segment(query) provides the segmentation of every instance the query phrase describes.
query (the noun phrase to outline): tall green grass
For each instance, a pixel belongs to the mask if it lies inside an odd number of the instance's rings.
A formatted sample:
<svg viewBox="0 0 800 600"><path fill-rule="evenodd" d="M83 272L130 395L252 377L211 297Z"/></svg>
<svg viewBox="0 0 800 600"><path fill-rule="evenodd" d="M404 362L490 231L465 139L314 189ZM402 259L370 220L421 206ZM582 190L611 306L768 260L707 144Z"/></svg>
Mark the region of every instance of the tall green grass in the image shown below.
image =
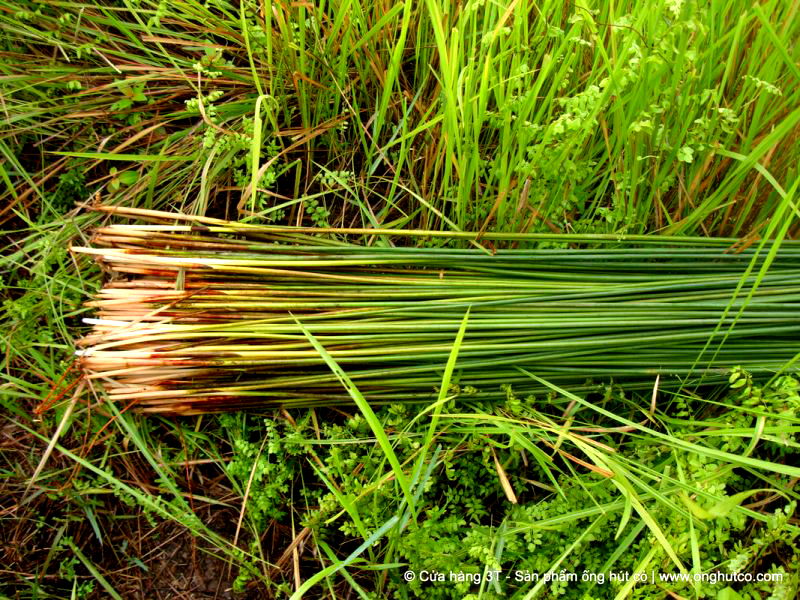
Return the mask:
<svg viewBox="0 0 800 600"><path fill-rule="evenodd" d="M7 248L0 260L2 319L0 326L0 529L3 546L2 593L21 598L157 597L152 580L173 584L190 568L166 556L174 544L193 553L191 568L219 562L232 569L223 584L254 593L314 597L497 597L493 584L443 590L402 582L403 569L609 569L658 568L693 572L786 570L782 586L595 587L561 591L606 598L669 593L687 597L795 597L798 590L796 492L798 445L797 381L777 375L763 388L737 369L728 393L648 389L644 394L611 386L588 397L565 389L562 381L516 370L500 405L458 397L456 361L470 342L457 336L464 312L452 317L434 401L411 413L400 403L361 412L296 410L168 420L115 410L99 395L77 403L78 380L71 356L85 298L97 290L101 273L65 251L69 245L90 245L82 232L102 219L72 208L88 201L261 223L315 227L301 232L322 244L319 226L348 227L369 246L405 245L391 234L397 228L431 230L422 245L491 245L519 234L585 234L627 238L649 233L742 238L740 249L762 238L796 237L800 58L798 4L784 0L589 2L474 1L368 2L357 0L306 2L102 0L77 2L0 0L0 221ZM743 255L760 254L731 299L719 299L719 333L725 336L768 275L765 266L779 246L771 241ZM559 588L522 584L505 595L523 597L559 593ZM718 352L715 341L702 358L739 364L737 353ZM534 402L517 394L525 382L551 391Z"/></svg>
<svg viewBox="0 0 800 600"><path fill-rule="evenodd" d="M0 66L6 128L0 136L5 217L33 206L33 199L52 205L56 180L69 173L87 192L99 189L115 202L177 207L193 212L297 223L514 231L707 233L739 236L761 230L797 171L798 91L797 6L778 0L755 6L744 2L490 2L366 3L352 0L291 4L215 1L166 4L144 0L134 3L3 3L0 17L5 59ZM62 184L58 202L82 199Z"/></svg>

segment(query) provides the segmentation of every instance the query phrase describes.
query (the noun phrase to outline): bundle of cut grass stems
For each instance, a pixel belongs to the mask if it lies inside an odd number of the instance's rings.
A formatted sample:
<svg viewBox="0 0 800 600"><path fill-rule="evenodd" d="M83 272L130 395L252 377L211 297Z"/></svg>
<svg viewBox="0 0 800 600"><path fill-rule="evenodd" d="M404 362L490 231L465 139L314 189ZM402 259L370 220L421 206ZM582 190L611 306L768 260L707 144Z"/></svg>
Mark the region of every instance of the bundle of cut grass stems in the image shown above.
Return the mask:
<svg viewBox="0 0 800 600"><path fill-rule="evenodd" d="M318 342L371 403L434 400L457 334L468 310L466 332L459 350L454 379L463 397L483 402L506 398L508 383L519 396L545 390L528 373L584 393L609 382L624 382L628 389L652 387L658 375L662 387L723 380L731 366L741 365L755 375L769 376L783 369L794 370L800 317L800 244L785 240L766 271L762 267L766 249L733 250L736 239L542 235L538 234L446 234L463 242L464 249L412 246L441 233L379 230L321 230L253 225L142 210L100 207L150 224L114 224L97 229L91 246L72 249L95 257L111 276L90 304L96 311L78 352L86 377L101 383L113 400L149 412L193 414L251 407L332 405L351 401L347 391L311 341ZM369 245L346 242L347 234L361 236Z"/></svg>

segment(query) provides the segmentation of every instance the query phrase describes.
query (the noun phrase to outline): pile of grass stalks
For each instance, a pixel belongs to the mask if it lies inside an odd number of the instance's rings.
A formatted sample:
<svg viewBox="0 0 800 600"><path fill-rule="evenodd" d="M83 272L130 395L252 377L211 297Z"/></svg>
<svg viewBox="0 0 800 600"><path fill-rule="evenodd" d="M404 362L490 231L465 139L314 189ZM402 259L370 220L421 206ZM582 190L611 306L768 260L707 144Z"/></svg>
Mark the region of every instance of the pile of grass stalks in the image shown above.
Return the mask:
<svg viewBox="0 0 800 600"><path fill-rule="evenodd" d="M310 406L350 402L349 395L329 365L332 358L371 402L432 401L459 329L466 317L466 333L459 350L453 393L481 402L505 398L510 383L518 394L540 393L520 367L575 390L590 391L615 380L630 389L652 387L658 375L663 387L721 381L735 364L758 376L792 369L800 318L800 243L785 240L777 253L757 248L733 249L736 239L631 237L530 234L450 234L465 241L466 249L395 246L388 231L376 231L373 246L341 241L356 230L339 230L330 238L302 228L260 226L151 211L105 207L107 211L159 221L163 224L114 224L96 229L92 246L72 249L95 257L112 277L89 304L96 309L91 332L80 341L79 359L88 378L102 383L112 400L150 412L190 414L267 405ZM403 235L443 235L433 232L407 232Z"/></svg>

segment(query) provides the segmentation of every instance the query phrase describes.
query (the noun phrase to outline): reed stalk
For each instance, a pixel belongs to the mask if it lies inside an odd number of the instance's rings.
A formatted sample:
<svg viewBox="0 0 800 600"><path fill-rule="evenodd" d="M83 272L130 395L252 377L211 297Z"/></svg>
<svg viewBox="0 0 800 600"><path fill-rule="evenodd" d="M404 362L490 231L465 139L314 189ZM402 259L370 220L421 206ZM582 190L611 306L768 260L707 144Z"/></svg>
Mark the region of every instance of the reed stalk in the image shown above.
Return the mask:
<svg viewBox="0 0 800 600"><path fill-rule="evenodd" d="M101 382L111 398L149 412L188 414L270 405L311 406L349 402L349 396L300 327L304 327L345 370L370 402L432 401L465 312L471 311L455 369L453 393L478 402L504 399L509 384L521 395L547 392L519 372L520 366L560 385L585 392L614 381L633 389L650 387L659 375L662 388L723 381L730 366L741 365L758 377L780 371L796 355L800 320L800 244L785 240L766 274L746 275L746 268L763 260L757 248L731 250L736 240L597 236L493 234L494 248L422 248L398 245L409 237L423 238L436 232L392 232L395 245L371 246L345 241L360 230L335 230L333 238L317 238L304 228L257 226L166 213L105 208L109 211L157 221L195 221L190 225L114 224L97 229L91 247L73 247L74 252L94 257L109 274L109 281L88 304L97 312L85 321L93 328L79 343L78 357L88 379ZM461 234L464 243L482 244L480 234ZM756 289L748 299L742 290Z"/></svg>

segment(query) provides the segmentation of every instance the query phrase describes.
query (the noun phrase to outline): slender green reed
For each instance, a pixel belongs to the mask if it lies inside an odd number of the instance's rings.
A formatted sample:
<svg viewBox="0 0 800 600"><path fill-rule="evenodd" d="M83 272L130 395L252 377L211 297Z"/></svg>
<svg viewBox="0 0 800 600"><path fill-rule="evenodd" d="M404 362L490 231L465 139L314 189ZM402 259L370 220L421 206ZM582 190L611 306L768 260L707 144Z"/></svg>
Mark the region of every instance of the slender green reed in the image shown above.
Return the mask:
<svg viewBox="0 0 800 600"><path fill-rule="evenodd" d="M720 382L733 364L740 364L756 375L768 375L781 369L795 354L800 321L800 244L785 240L766 274L743 276L747 267L760 262L755 248L733 251L718 240L648 239L647 243L553 235L564 247L542 247L540 235L508 236L518 247L484 249L372 247L348 243L314 245L303 230L215 221L213 225L109 225L96 230L92 247L75 247L76 252L92 256L115 277L88 303L97 313L86 322L94 328L80 343L80 359L89 379L103 383L112 398L154 412L195 413L269 404L303 406L348 402L348 395L309 336L346 372L367 400L377 402L432 400L466 312L471 314L459 351L453 382L464 397L479 400L503 399L507 383L531 393L546 391L517 370L522 366L554 382L587 391L616 380L641 389L661 375L661 386L673 387L699 380ZM760 283L748 301L737 301L738 315L730 312L732 291ZM172 215L148 211L138 215L163 220ZM712 356L699 356L710 341L716 349Z"/></svg>

